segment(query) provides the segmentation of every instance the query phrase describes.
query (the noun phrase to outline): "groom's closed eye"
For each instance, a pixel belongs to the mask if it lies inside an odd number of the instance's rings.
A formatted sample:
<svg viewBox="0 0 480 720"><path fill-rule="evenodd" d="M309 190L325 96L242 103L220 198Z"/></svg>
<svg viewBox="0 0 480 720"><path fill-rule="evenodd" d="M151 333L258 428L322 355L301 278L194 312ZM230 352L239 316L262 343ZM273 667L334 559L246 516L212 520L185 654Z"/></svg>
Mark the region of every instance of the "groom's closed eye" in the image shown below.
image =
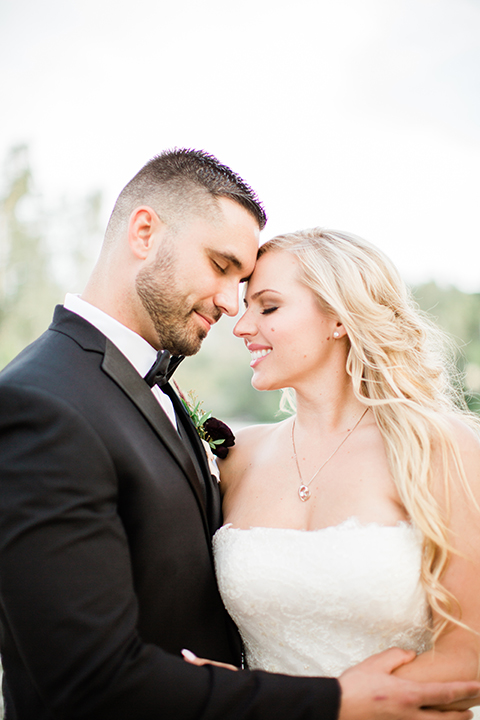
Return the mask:
<svg viewBox="0 0 480 720"><path fill-rule="evenodd" d="M213 264L221 274L226 274L229 270L230 266L241 272L244 272L244 266L240 259L234 254L227 252L221 252L215 251L210 254L210 258ZM241 283L248 282L250 276L245 276L238 281Z"/></svg>
<svg viewBox="0 0 480 720"><path fill-rule="evenodd" d="M212 262L216 269L222 274L226 274L228 268L228 264L224 266L223 266L219 263L216 260L212 259Z"/></svg>

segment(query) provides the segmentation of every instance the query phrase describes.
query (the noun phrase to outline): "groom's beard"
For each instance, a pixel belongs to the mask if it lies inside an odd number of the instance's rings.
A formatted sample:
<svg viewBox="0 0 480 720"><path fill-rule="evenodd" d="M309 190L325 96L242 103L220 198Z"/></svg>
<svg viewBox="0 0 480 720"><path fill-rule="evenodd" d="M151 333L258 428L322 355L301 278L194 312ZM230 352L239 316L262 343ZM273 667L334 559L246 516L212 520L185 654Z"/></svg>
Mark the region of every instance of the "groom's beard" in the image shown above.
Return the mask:
<svg viewBox="0 0 480 720"><path fill-rule="evenodd" d="M157 334L160 348L168 350L174 355L193 355L198 352L207 333L204 327L199 327L195 311L217 321L223 313L217 308L199 304L192 308L188 302L187 298L176 285L175 278L176 259L172 248L162 248L152 266L142 269L136 277L136 291L151 319Z"/></svg>

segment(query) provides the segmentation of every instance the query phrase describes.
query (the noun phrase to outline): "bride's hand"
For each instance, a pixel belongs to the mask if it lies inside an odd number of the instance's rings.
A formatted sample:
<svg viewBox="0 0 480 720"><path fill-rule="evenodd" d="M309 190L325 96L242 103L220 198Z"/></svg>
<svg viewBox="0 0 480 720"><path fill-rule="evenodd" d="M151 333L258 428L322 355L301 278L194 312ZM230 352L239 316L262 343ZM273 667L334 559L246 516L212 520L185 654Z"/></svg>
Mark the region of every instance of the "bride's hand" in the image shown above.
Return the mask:
<svg viewBox="0 0 480 720"><path fill-rule="evenodd" d="M184 649L181 651L184 659L191 664L199 666L207 665L211 665L228 669L236 672L239 668L227 663L218 662L202 658L198 658L194 653L187 649Z"/></svg>

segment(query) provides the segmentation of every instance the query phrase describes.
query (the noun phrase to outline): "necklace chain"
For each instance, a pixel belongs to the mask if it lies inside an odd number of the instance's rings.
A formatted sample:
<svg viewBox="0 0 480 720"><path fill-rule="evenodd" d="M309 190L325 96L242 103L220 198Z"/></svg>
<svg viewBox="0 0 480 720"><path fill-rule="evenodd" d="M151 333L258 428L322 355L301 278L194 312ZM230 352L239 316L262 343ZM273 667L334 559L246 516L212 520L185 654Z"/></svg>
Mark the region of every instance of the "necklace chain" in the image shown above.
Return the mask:
<svg viewBox="0 0 480 720"><path fill-rule="evenodd" d="M367 407L355 424L345 437L326 460L322 464L316 471L308 483L304 483L302 478L297 456L294 436L295 424L295 417L292 424L292 443L295 463L300 481L300 485L298 489L298 493L301 500L305 502L311 497L311 493L309 487L316 478L317 476L338 451L358 426L363 418L366 414L369 408Z"/></svg>

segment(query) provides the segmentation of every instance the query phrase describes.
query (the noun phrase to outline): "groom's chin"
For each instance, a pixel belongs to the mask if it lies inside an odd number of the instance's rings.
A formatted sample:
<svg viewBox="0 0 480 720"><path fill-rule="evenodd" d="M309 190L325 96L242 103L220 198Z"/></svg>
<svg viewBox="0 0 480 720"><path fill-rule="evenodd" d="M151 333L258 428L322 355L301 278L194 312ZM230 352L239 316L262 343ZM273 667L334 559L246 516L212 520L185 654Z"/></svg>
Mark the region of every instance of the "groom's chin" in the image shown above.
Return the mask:
<svg viewBox="0 0 480 720"><path fill-rule="evenodd" d="M197 354L200 350L207 333L198 333L198 336L170 343L165 345L164 349L166 349L173 355L177 356L182 355L188 357Z"/></svg>

